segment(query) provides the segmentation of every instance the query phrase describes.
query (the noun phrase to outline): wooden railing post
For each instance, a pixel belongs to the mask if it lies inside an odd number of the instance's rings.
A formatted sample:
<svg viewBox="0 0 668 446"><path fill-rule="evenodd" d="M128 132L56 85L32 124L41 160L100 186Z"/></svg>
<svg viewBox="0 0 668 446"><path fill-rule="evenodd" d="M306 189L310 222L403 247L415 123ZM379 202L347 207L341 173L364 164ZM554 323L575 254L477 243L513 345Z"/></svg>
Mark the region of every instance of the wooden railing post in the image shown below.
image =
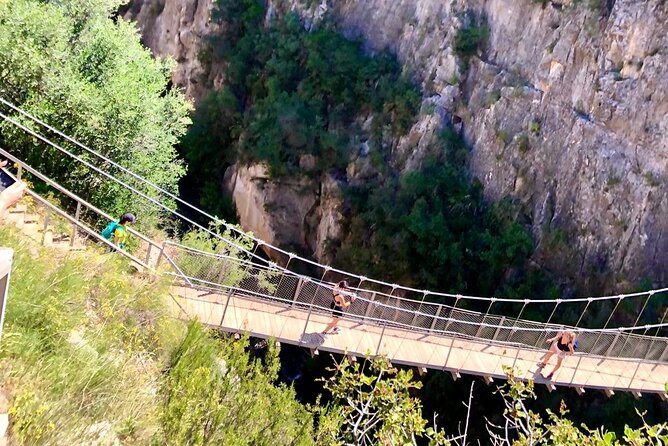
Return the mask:
<svg viewBox="0 0 668 446"><path fill-rule="evenodd" d="M496 340L500 330L502 328L506 318L505 316L502 316L498 326L497 327L493 336L492 339L494 341Z"/></svg>
<svg viewBox="0 0 668 446"><path fill-rule="evenodd" d="M381 334L378 345L377 344L376 356L378 356L382 345L382 341L384 336L385 328L386 330L387 323L384 323L383 326L383 330L382 328Z"/></svg>
<svg viewBox="0 0 668 446"><path fill-rule="evenodd" d="M300 343L303 343L303 341L306 331L308 324L310 320L310 317L312 313L313 306L312 303L309 307L309 311L305 323L302 334L299 340Z"/></svg>
<svg viewBox="0 0 668 446"><path fill-rule="evenodd" d="M150 262L151 250L153 245L152 243L148 243L147 254L146 253L145 263L150 266Z"/></svg>
<svg viewBox="0 0 668 446"><path fill-rule="evenodd" d="M43 231L41 243L43 247L44 246L46 242L46 238L47 230L49 225L51 214L51 210L47 208L47 212L44 220L43 227Z"/></svg>
<svg viewBox="0 0 668 446"><path fill-rule="evenodd" d="M166 241L163 241L159 254L159 255L156 261L156 269L157 269L164 255L165 248L166 244Z"/></svg>
<svg viewBox="0 0 668 446"><path fill-rule="evenodd" d="M436 313L434 316L432 323L430 327L430 331L433 331L437 321L439 317L442 310L442 305L439 305Z"/></svg>
<svg viewBox="0 0 668 446"><path fill-rule="evenodd" d="M367 306L367 308L364 315L364 319L368 318L369 315L373 307L375 300L376 296L376 292L373 292L369 300L369 302Z"/></svg>
<svg viewBox="0 0 668 446"><path fill-rule="evenodd" d="M70 247L74 246L77 233L77 224L73 223L72 226L72 230L70 240ZM77 204L75 214L75 219L78 223L80 221L81 203L82 202L77 201Z"/></svg>
<svg viewBox="0 0 668 446"><path fill-rule="evenodd" d="M219 326L222 328L223 326L224 319L232 296L233 293L230 291L228 291L228 294L226 302L220 322Z"/></svg>

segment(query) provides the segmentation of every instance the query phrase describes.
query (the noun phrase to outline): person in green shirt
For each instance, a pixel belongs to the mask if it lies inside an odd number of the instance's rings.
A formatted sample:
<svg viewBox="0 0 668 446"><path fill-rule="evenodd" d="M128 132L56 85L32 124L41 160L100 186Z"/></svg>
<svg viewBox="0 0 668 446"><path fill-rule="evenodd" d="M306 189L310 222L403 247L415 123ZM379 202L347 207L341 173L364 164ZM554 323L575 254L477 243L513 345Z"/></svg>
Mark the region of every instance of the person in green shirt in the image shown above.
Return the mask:
<svg viewBox="0 0 668 446"><path fill-rule="evenodd" d="M120 249L124 248L127 241L127 224L134 224L136 220L135 216L131 213L124 213L117 222L112 222L103 230L102 235L103 237L111 242Z"/></svg>

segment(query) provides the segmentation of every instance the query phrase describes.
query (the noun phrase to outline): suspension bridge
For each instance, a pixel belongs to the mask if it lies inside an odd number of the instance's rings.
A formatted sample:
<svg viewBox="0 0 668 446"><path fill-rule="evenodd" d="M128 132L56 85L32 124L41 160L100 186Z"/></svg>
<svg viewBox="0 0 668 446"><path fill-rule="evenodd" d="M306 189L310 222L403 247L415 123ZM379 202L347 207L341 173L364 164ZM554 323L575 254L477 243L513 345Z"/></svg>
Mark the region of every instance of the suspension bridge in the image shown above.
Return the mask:
<svg viewBox="0 0 668 446"><path fill-rule="evenodd" d="M513 367L521 377L541 383L552 389L558 386L572 387L581 393L588 389L600 389L611 395L617 391L631 392L637 397L650 392L667 399L668 367L668 288L620 295L566 299L520 299L459 295L406 287L336 269L272 246L210 215L1 98L0 117L6 124L22 131L43 148L45 157L56 157L71 165L71 171L84 172L94 184L103 182L119 186L133 197L133 202L199 230L218 245L215 253L195 249L173 239L156 240L134 229L129 230L140 243L135 253L122 252L134 265L173 278L171 307L176 315L185 319L195 318L227 332L247 334L309 348L314 354L324 351L359 357L384 355L394 363L415 367L422 373L429 369L448 371L456 378L462 373L480 376L487 382L505 378L506 367ZM99 224L115 218L1 147L0 155L14 163L13 176L25 177L58 195L58 205L31 189L27 192L46 215L43 232L55 218L71 227L70 245L90 240L109 245L99 234ZM540 376L536 365L547 349L546 340L564 329L576 332L580 344L575 354L566 358L552 381ZM333 281L345 280L353 285L352 290L358 297L343 316L338 334L321 335L331 316ZM224 234L198 222L206 220L226 229ZM197 220L167 205L176 202Z"/></svg>

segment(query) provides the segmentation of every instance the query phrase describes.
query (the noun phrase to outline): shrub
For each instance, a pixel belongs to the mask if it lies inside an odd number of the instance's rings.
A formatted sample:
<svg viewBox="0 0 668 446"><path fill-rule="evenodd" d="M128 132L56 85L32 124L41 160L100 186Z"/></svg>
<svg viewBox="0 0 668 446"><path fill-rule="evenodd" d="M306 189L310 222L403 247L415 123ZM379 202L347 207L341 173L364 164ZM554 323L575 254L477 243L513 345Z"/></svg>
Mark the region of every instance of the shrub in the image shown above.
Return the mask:
<svg viewBox="0 0 668 446"><path fill-rule="evenodd" d="M491 91L487 94L485 102L486 106L489 107L499 101L501 97L501 93L499 89Z"/></svg>
<svg viewBox="0 0 668 446"><path fill-rule="evenodd" d="M517 143L518 149L521 154L524 154L530 150L530 144L528 136L525 134L520 134L517 138Z"/></svg>
<svg viewBox="0 0 668 446"><path fill-rule="evenodd" d="M198 323L191 321L182 344L174 351L168 366L168 375L160 390L164 405L160 418L162 427L156 440L161 444L213 445L217 444L270 446L275 445L312 445L312 419L306 408L296 401L293 389L272 383L277 379L279 367L278 350L273 342L267 342L268 350L263 358L253 358L245 350L249 338L236 341L232 338L218 340Z"/></svg>
<svg viewBox="0 0 668 446"><path fill-rule="evenodd" d="M661 181L657 175L656 175L652 172L647 172L643 175L645 179L647 184L651 187L657 187L661 185Z"/></svg>
<svg viewBox="0 0 668 446"><path fill-rule="evenodd" d="M497 131L497 140L501 145L506 146L510 139L510 136L507 130L503 129L501 129Z"/></svg>
<svg viewBox="0 0 668 446"><path fill-rule="evenodd" d="M541 130L541 126L540 122L536 120L532 120L529 124L529 132L535 135L539 134Z"/></svg>
<svg viewBox="0 0 668 446"><path fill-rule="evenodd" d="M489 34L489 29L484 25L480 25L472 24L458 29L454 43L454 49L456 54L461 57L467 59L471 56L475 55L479 49L483 46Z"/></svg>

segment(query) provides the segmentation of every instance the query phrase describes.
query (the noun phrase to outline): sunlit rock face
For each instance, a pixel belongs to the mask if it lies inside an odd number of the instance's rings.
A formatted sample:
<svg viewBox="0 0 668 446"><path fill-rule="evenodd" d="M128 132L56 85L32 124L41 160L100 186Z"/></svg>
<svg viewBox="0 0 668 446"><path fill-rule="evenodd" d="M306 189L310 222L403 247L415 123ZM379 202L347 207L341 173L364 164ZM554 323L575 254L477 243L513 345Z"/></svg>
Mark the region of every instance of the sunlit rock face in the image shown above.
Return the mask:
<svg viewBox="0 0 668 446"><path fill-rule="evenodd" d="M470 170L484 185L489 200L511 197L519 206L539 245L534 260L577 281L602 280L614 272L614 283L634 282L646 278L668 283L668 188L666 184L668 156L668 4L661 0L610 0L597 10L584 2L549 1L543 6L527 0L322 0L272 0L269 8L271 15L294 9L302 17L306 28L317 26L322 17L331 17L348 37L362 39L368 52L390 49L424 92L425 104L413 129L392 143L393 164L400 172L417 168L428 150L428 140L442 125L456 123L471 148ZM214 31L210 23L211 0L171 0L163 2L134 0L124 17L137 20L145 42L158 55L172 55L178 63L173 82L197 100L209 88L219 88L224 82L223 67L211 67L204 73L197 56L207 34ZM340 193L327 194L327 178L315 182L298 204L290 197L284 201L295 208L292 221L280 213L265 215L268 241L286 244L298 243L325 261L332 256L326 248L341 235ZM484 18L490 34L485 45L464 69L452 46L458 29L473 17ZM353 159L346 178L338 178L336 189L347 182L362 181L368 169L362 157ZM241 216L247 206L256 206L259 213L268 206L265 192L241 202L240 193L234 195ZM282 195L290 196L293 187L276 186L271 201ZM283 224L300 226L276 231Z"/></svg>

